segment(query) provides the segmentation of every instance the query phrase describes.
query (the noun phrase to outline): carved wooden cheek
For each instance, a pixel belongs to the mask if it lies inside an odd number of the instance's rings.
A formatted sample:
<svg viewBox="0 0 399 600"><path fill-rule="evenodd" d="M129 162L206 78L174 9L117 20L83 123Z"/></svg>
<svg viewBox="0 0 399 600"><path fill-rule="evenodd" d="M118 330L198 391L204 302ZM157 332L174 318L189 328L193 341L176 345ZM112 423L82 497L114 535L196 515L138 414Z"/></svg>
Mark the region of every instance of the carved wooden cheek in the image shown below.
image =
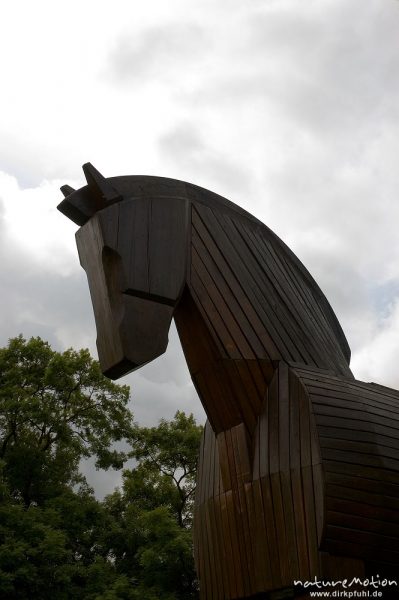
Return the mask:
<svg viewBox="0 0 399 600"><path fill-rule="evenodd" d="M96 324L97 332L97 346L101 365L104 372L123 359L123 350L119 332L118 321L120 317L120 311L115 310L116 293L108 293L113 286L109 286L106 275L111 273L112 269L104 269L103 263L104 255L104 239L98 215L94 215L77 233L76 240L81 264L87 275ZM108 260L107 253L104 260Z"/></svg>

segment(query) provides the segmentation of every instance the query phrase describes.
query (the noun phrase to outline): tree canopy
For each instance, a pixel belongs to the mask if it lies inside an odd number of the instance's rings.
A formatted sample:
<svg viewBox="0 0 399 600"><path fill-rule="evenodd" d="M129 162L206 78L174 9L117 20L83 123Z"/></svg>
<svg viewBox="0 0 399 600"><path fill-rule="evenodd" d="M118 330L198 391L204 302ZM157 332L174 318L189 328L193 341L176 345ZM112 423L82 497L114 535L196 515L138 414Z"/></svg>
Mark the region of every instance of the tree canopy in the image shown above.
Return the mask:
<svg viewBox="0 0 399 600"><path fill-rule="evenodd" d="M14 599L107 600L189 600L198 596L192 556L191 524L196 462L202 428L196 424L193 416L178 412L172 421L162 420L157 427L144 428L134 423L128 407L129 387L115 384L102 375L98 363L91 358L87 350L56 352L41 338L25 339L20 336L13 339L0 352L0 598ZM135 466L124 471L122 486L102 501L97 500L78 469L81 458L95 457L96 467L121 469L128 458L134 458ZM114 444L122 441L127 449L124 453L116 449Z"/></svg>
<svg viewBox="0 0 399 600"><path fill-rule="evenodd" d="M48 343L38 338L31 338L28 342L21 336L10 340L9 345L0 350L0 457L5 463L5 472L11 494L22 498L27 507L32 501L39 504L51 494L50 489L64 485L77 483L79 479L78 466L81 458L95 456L97 468L121 468L127 457L124 453L116 451L112 444L121 440L131 441L133 430L132 415L127 406L129 398L129 387L115 384L103 376L98 363L91 358L88 350L75 351L71 349L61 353L52 350Z"/></svg>

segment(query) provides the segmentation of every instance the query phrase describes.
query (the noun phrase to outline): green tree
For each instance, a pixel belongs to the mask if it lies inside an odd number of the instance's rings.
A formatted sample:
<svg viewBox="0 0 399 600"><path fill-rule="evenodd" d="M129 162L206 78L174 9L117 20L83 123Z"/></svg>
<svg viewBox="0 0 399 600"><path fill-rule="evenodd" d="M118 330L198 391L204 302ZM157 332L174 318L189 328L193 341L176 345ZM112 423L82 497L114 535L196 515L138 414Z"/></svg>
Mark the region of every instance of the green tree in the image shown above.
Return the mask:
<svg viewBox="0 0 399 600"><path fill-rule="evenodd" d="M193 415L187 416L183 411L177 411L172 421L161 420L158 426L149 428L140 427L136 428L131 455L137 460L140 467L130 474L126 476L126 486L134 485L134 478L142 479L141 488L157 489L157 504L165 504L165 492L168 498L166 503L175 514L179 526L191 527L192 521L192 514L195 486L199 444L202 433L202 427L197 425Z"/></svg>
<svg viewBox="0 0 399 600"><path fill-rule="evenodd" d="M195 489L195 474L202 427L197 425L193 416L178 411L172 421L161 420L159 426L150 428L136 427L131 456L138 461L134 469L124 471L122 490L117 490L106 499L106 506L114 518L115 528L110 534L108 545L112 550L117 570L124 573L136 582L137 599L186 600L198 597L198 588L194 569L192 539L193 496Z"/></svg>
<svg viewBox="0 0 399 600"><path fill-rule="evenodd" d="M98 363L91 358L87 350L56 352L40 338L24 339L20 336L11 340L6 348L0 349L0 598L15 600L190 600L198 596L193 563L191 528L196 461L202 427L197 426L193 417L178 412L172 422L162 421L158 427L142 428L134 424L128 408L129 390L126 386L118 386L102 376ZM95 457L97 466L121 468L128 457L135 458L136 466L124 472L122 490L117 490L102 503L96 499L79 471L79 462L86 457ZM124 453L115 450L115 442L123 440L132 450Z"/></svg>
<svg viewBox="0 0 399 600"><path fill-rule="evenodd" d="M131 439L133 433L132 416L127 407L129 396L129 387L115 384L103 376L98 363L91 358L87 350L75 351L71 349L61 353L52 350L48 343L38 338L32 338L28 341L20 336L11 340L6 348L0 349L0 457L4 462L4 475L13 497L22 499L27 508L32 502L40 505L51 496L59 494L60 486L77 484L82 481L78 468L81 459L92 456L96 457L96 466L103 468L121 468L126 457L125 453L116 451L113 445L116 441Z"/></svg>

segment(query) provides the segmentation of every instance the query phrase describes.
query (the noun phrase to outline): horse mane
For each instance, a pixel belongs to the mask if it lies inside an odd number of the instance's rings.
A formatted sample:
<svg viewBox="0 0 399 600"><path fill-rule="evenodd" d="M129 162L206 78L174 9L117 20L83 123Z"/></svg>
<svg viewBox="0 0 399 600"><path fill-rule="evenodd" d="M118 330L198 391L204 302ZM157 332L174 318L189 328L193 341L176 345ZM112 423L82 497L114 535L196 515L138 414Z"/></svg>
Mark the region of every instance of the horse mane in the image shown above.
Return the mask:
<svg viewBox="0 0 399 600"><path fill-rule="evenodd" d="M347 376L351 376L348 366L350 358L350 348L338 320L326 298L313 278L300 261L279 237L268 227L247 213L236 211L234 205L222 198L212 196L208 198L201 196L201 202L193 201L192 220L193 233L192 246L203 259L206 269L210 271L217 255L219 262L219 270L224 279L230 278L239 291L233 295L238 301L242 297L241 305L247 302L258 314L273 338L279 354L288 360L305 364L313 364ZM254 337L260 331L256 326L253 330ZM218 285L217 275L213 282Z"/></svg>

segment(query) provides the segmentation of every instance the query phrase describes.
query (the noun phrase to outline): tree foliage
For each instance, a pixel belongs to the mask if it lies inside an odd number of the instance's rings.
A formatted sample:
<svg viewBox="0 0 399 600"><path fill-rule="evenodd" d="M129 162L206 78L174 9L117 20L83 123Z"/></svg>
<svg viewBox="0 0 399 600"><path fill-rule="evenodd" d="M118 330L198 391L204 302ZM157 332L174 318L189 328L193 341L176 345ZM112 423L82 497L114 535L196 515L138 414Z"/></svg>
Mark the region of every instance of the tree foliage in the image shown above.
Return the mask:
<svg viewBox="0 0 399 600"><path fill-rule="evenodd" d="M137 598L156 598L160 600L197 598L197 584L194 570L191 527L197 457L202 428L196 424L194 417L178 411L172 421L161 420L159 426L150 428L136 427L131 455L138 461L135 468L124 472L122 490L115 491L106 501L107 508L114 516L119 532L125 532L108 543L112 547L116 568L134 578L136 572L141 574L137 582Z"/></svg>
<svg viewBox="0 0 399 600"><path fill-rule="evenodd" d="M134 424L128 407L129 389L111 382L102 375L98 363L91 358L87 350L56 352L40 338L25 339L21 336L11 340L6 348L0 349L0 598L14 599L107 600L189 600L197 597L197 587L193 565L191 527L196 461L202 427L196 425L193 416L178 412L172 421L161 421L158 427L142 428ZM80 460L89 457L95 457L97 468L121 468L128 457L134 457L135 467L124 471L122 487L101 502L96 499L79 471ZM132 449L123 453L115 449L115 443L122 440Z"/></svg>
<svg viewBox="0 0 399 600"><path fill-rule="evenodd" d="M0 458L6 461L5 472L12 495L22 498L27 507L32 501L39 504L52 493L57 493L59 486L79 482L78 465L83 457L95 456L97 468L121 467L127 456L112 447L112 443L123 439L130 440L132 435L132 416L127 406L129 398L129 387L115 384L103 376L97 362L93 360L87 350L56 352L45 342L39 338L31 338L28 342L20 336L9 341L9 346L0 350Z"/></svg>

